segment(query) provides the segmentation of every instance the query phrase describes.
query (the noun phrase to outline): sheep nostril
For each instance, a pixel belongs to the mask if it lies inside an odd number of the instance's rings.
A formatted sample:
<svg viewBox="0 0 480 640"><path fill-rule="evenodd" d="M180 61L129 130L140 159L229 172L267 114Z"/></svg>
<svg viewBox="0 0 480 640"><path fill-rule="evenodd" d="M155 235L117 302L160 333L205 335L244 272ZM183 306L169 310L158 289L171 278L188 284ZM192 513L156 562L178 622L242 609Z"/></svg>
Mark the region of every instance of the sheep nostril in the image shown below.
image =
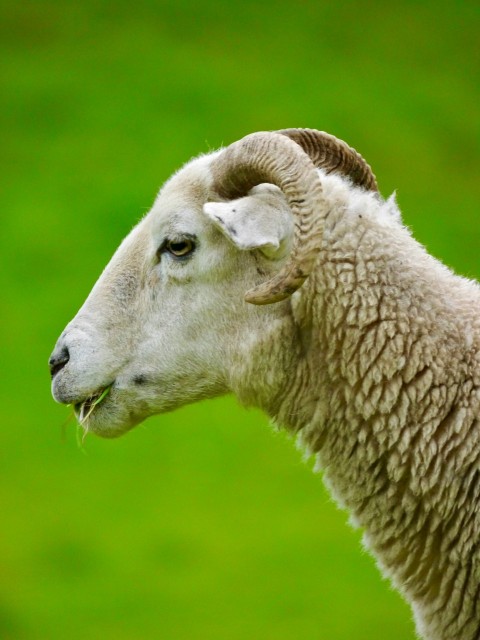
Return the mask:
<svg viewBox="0 0 480 640"><path fill-rule="evenodd" d="M70 359L69 352L67 347L63 347L58 353L54 353L49 360L49 364L50 372L52 378L61 370L63 369Z"/></svg>

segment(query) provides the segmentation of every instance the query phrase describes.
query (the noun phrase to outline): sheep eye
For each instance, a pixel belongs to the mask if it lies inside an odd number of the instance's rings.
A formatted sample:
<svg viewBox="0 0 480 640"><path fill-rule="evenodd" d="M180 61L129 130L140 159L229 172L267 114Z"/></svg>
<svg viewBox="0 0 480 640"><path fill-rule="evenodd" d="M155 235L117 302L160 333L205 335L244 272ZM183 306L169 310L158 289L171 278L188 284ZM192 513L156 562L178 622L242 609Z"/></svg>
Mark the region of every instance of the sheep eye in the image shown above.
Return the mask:
<svg viewBox="0 0 480 640"><path fill-rule="evenodd" d="M165 247L168 252L172 255L176 257L185 257L192 253L195 248L195 245L193 241L189 239L184 239L180 241L167 241Z"/></svg>

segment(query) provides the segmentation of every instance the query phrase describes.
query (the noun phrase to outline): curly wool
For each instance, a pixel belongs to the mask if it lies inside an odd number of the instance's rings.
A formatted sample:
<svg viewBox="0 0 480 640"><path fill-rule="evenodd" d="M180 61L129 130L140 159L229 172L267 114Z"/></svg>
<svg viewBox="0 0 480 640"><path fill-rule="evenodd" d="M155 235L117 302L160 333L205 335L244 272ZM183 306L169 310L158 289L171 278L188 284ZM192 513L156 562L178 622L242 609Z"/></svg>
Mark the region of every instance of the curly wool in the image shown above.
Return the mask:
<svg viewBox="0 0 480 640"><path fill-rule="evenodd" d="M364 529L364 543L377 559L379 566L413 606L418 632L428 640L472 640L480 637L480 613L477 608L480 591L479 513L480 477L480 370L480 286L456 275L425 252L402 224L394 199L383 202L378 196L355 190L337 177L327 177L324 184L332 203L316 268L302 289L295 293L283 320L272 324L270 336L247 346L248 356L242 353L243 371L238 380L237 393L245 402L262 406L277 423L298 434L302 445L315 457L336 500L351 513L353 523Z"/></svg>

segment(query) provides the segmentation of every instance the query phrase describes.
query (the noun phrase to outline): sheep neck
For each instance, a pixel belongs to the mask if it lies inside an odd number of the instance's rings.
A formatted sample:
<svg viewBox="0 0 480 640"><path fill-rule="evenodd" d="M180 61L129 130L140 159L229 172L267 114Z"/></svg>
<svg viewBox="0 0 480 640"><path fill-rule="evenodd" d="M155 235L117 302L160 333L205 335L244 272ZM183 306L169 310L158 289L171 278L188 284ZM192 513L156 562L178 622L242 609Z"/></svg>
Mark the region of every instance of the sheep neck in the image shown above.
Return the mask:
<svg viewBox="0 0 480 640"><path fill-rule="evenodd" d="M352 234L351 226L336 222L336 230L327 235L314 273L291 303L295 328L302 339L297 341L296 375L283 379L282 401L266 408L275 421L298 434L307 451L315 455L326 482L339 503L350 511L353 524L364 528L364 542L377 558L382 569L413 606L419 631L431 639L476 638L480 625L474 606L480 594L478 585L480 520L476 506L480 496L480 453L479 392L480 382L473 373L480 343L473 307L480 308L480 295L474 285L452 274L424 251L402 226L395 229L367 220Z"/></svg>

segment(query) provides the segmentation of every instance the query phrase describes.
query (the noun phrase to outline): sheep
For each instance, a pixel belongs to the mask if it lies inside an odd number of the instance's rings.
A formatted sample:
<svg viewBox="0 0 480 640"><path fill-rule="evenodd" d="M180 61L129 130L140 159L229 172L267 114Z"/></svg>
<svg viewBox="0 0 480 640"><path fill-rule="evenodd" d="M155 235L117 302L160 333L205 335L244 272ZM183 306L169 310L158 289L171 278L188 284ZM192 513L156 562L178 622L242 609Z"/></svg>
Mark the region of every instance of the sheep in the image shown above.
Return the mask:
<svg viewBox="0 0 480 640"><path fill-rule="evenodd" d="M376 558L380 568L411 605L419 635L427 640L480 639L480 512L480 291L477 283L457 276L426 252L403 224L394 196L384 200L378 193L375 177L364 160L345 143L325 133L305 128L251 134L227 147L190 161L163 186L150 212L124 240L78 313L61 335L50 360L53 396L60 403L72 403L85 429L105 437L116 437L151 415L203 399L233 392L243 405L261 407L275 423L296 436L308 455L314 456L336 501L350 513L352 523L364 530L364 544Z"/></svg>

